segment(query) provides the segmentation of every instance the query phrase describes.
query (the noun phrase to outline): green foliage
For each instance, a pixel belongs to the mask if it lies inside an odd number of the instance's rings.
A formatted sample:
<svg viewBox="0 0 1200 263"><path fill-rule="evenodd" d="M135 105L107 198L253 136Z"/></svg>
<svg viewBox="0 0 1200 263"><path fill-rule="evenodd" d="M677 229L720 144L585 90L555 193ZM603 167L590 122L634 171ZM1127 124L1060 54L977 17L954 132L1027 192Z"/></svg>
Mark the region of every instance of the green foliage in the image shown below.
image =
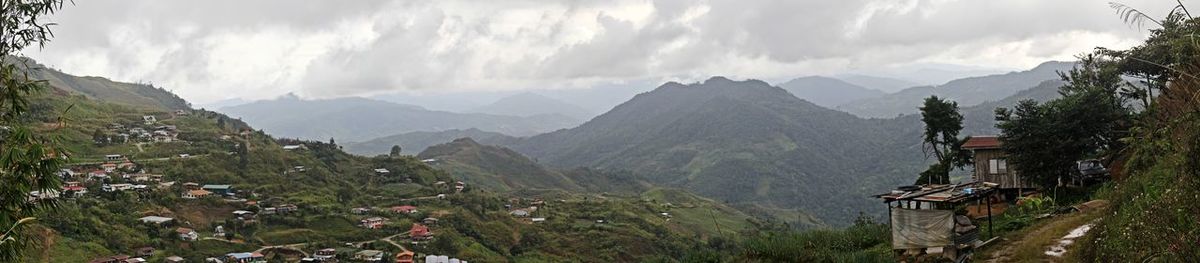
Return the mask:
<svg viewBox="0 0 1200 263"><path fill-rule="evenodd" d="M28 123L22 122L30 110L29 96L44 89L43 83L32 79L9 57L16 55L27 47L35 45L41 46L50 40L51 33L49 25L39 20L44 16L52 14L62 7L62 0L45 0L29 1L4 1L0 6L0 49L0 126L6 127L0 133L0 187L0 220L0 224L5 230L0 236L0 261L10 262L19 260L32 238L25 230L38 211L56 206L52 199L30 198L31 191L43 193L59 191L60 179L56 173L68 154L56 145L56 139L33 132Z"/></svg>
<svg viewBox="0 0 1200 263"><path fill-rule="evenodd" d="M931 153L937 162L922 173L916 184L929 184L936 183L945 184L950 183L950 175L951 170L970 164L971 156L969 152L962 149L961 147L965 140L958 137L960 132L963 128L963 115L960 113L956 102L940 99L935 95L925 99L924 104L920 108L922 121L925 125L923 136L923 145L927 157Z"/></svg>
<svg viewBox="0 0 1200 263"><path fill-rule="evenodd" d="M1075 161L1092 157L1104 157L1120 152L1125 146L1118 139L1127 136L1134 114L1125 101L1129 98L1121 94L1120 72L1113 61L1094 55L1082 56L1078 67L1062 76L1068 83L1060 88L1061 98L1041 104L1031 101L1023 101L1012 109L1000 108L996 110L998 126L1003 132L1000 138L1003 148L1008 154L1007 160L1028 180L1047 187L1054 186L1074 169Z"/></svg>
<svg viewBox="0 0 1200 263"><path fill-rule="evenodd" d="M762 234L752 237L745 243L742 255L753 262L893 262L890 246L890 230L887 225L873 223L868 219L860 219L853 225L844 229L785 233L775 232Z"/></svg>

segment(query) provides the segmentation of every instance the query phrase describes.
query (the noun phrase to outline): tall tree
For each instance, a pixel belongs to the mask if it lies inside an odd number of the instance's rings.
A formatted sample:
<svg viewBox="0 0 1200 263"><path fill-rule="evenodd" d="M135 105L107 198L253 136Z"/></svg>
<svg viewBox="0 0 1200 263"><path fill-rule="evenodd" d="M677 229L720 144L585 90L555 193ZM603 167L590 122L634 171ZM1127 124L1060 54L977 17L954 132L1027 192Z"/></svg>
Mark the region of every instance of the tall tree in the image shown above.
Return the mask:
<svg viewBox="0 0 1200 263"><path fill-rule="evenodd" d="M29 110L28 96L43 89L44 82L30 79L29 75L17 64L23 64L18 57L21 51L30 46L42 46L49 41L52 34L48 24L40 21L43 16L51 14L62 7L62 0L0 0L0 126L8 127L0 132L0 229L9 229L0 234L0 262L19 262L25 247L31 244L32 238L24 233L25 227L40 210L56 206L52 199L29 198L32 191L46 192L59 190L61 183L57 173L67 155L62 149L56 146L54 140L43 133L33 132L27 124L18 120Z"/></svg>
<svg viewBox="0 0 1200 263"><path fill-rule="evenodd" d="M1061 75L1067 83L1059 89L1062 97L1042 104L1032 101L1022 101L1012 109L997 108L997 127L1003 131L1000 137L1003 149L1008 153L1007 161L1026 179L1046 187L1052 187L1071 172L1075 161L1086 158L1103 157L1119 152L1124 147L1120 139L1127 137L1134 113L1125 102L1131 98L1122 93L1124 82L1120 77L1118 64L1096 55L1081 56L1077 68Z"/></svg>
<svg viewBox="0 0 1200 263"><path fill-rule="evenodd" d="M950 183L949 174L951 170L962 167L970 163L970 155L960 148L965 141L959 138L959 134L963 127L963 117L956 102L942 99L936 96L932 96L925 99L920 110L925 127L923 135L923 148L927 157L932 156L936 162L920 175L916 184L935 183Z"/></svg>
<svg viewBox="0 0 1200 263"><path fill-rule="evenodd" d="M392 156L397 156L401 155L402 150L400 146L398 145L393 145L390 151L389 155Z"/></svg>

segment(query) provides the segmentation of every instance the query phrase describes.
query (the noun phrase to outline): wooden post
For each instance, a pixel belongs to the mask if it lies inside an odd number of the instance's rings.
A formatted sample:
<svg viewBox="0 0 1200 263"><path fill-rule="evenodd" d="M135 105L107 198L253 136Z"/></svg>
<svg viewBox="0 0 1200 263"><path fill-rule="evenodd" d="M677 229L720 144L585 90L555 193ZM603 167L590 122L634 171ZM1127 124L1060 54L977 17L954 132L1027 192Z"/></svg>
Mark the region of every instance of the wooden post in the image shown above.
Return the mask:
<svg viewBox="0 0 1200 263"><path fill-rule="evenodd" d="M995 194L994 192L991 194L989 194L988 198L984 199L987 204L987 211L988 219L989 227L988 225L989 234L993 239L994 237L993 226L993 222L991 210L992 210L990 197Z"/></svg>

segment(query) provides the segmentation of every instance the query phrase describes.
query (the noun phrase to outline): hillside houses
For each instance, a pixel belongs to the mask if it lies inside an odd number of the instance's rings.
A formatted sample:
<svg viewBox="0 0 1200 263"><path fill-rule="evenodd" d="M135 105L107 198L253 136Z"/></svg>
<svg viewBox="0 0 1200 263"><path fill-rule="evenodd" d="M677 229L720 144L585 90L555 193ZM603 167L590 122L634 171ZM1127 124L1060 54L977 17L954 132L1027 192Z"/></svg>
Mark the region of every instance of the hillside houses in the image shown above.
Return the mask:
<svg viewBox="0 0 1200 263"><path fill-rule="evenodd" d="M413 214L418 212L417 207L415 206L407 205L404 205L400 206L395 206L390 209L394 213Z"/></svg>
<svg viewBox="0 0 1200 263"><path fill-rule="evenodd" d="M191 228L179 227L175 231L179 239L185 241L195 241L199 238L199 234Z"/></svg>
<svg viewBox="0 0 1200 263"><path fill-rule="evenodd" d="M197 190L187 190L182 193L181 197L185 199L195 199L207 197L212 195L213 193L205 190L199 189L195 189Z"/></svg>
<svg viewBox="0 0 1200 263"><path fill-rule="evenodd" d="M381 229L388 221L388 219L381 217L371 217L360 220L360 226L365 228L372 229Z"/></svg>
<svg viewBox="0 0 1200 263"><path fill-rule="evenodd" d="M428 227L420 224L414 223L410 229L409 234L410 238L414 241L420 241L432 239L434 234L430 231Z"/></svg>
<svg viewBox="0 0 1200 263"><path fill-rule="evenodd" d="M138 219L143 223L153 224L158 225L163 225L171 222L175 220L173 218L157 216L146 216Z"/></svg>

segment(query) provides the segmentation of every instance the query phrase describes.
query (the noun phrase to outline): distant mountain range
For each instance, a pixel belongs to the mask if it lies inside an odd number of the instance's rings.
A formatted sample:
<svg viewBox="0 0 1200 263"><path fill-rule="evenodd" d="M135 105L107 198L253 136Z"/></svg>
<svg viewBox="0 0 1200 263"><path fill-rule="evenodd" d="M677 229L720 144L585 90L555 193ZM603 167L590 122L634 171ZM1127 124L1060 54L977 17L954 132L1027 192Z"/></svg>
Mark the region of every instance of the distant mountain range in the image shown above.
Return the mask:
<svg viewBox="0 0 1200 263"><path fill-rule="evenodd" d="M470 112L477 113L528 117L542 115L562 115L576 120L580 123L594 117L596 113L591 112L578 106L531 92L524 92L502 98L496 102L470 110Z"/></svg>
<svg viewBox="0 0 1200 263"><path fill-rule="evenodd" d="M848 102L882 96L886 94L885 92L867 88L834 78L815 76L808 76L794 79L778 85L792 94L797 97L827 108L833 108L837 106Z"/></svg>
<svg viewBox="0 0 1200 263"><path fill-rule="evenodd" d="M845 74L834 77L848 83L866 88L878 90L888 93L896 92L911 87L920 86L920 84L910 81L893 78L856 74Z"/></svg>
<svg viewBox="0 0 1200 263"><path fill-rule="evenodd" d="M1007 97L1040 84L1046 80L1059 80L1058 72L1070 70L1074 66L1074 62L1046 62L1032 69L1025 71L960 79L954 80L942 85L914 87L883 96L861 99L844 103L836 108L859 116L877 118L893 118L899 115L916 113L923 99L933 95L954 100L964 107L974 106L990 100L996 100Z"/></svg>
<svg viewBox="0 0 1200 263"><path fill-rule="evenodd" d="M346 98L319 100L304 100L294 96L285 96L274 100L261 101L220 109L224 113L241 118L274 135L284 137L324 140L333 138L346 142L363 141L393 134L417 131L437 131L472 128L518 136L526 136L573 126L577 121L561 115L542 115L523 117L474 113L470 114L428 110L420 107L361 98Z"/></svg>

